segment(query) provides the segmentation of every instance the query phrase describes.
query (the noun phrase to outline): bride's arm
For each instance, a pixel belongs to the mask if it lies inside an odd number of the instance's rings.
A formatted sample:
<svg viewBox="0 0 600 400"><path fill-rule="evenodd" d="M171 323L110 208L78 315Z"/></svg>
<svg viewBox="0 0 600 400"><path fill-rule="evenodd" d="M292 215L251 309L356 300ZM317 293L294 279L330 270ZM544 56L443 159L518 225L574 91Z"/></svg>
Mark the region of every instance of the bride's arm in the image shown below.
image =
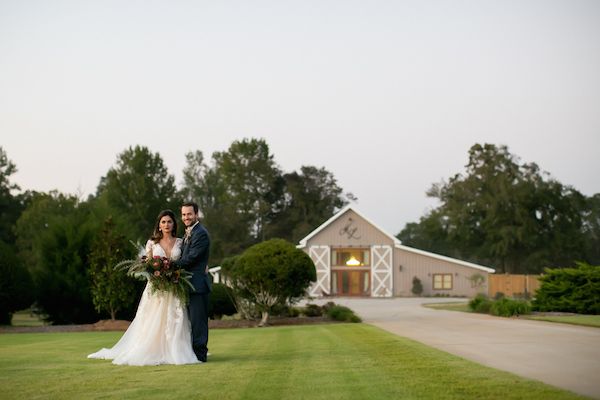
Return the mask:
<svg viewBox="0 0 600 400"><path fill-rule="evenodd" d="M149 258L151 258L153 253L152 250L154 243L153 241L149 239L146 244L145 249L145 256Z"/></svg>

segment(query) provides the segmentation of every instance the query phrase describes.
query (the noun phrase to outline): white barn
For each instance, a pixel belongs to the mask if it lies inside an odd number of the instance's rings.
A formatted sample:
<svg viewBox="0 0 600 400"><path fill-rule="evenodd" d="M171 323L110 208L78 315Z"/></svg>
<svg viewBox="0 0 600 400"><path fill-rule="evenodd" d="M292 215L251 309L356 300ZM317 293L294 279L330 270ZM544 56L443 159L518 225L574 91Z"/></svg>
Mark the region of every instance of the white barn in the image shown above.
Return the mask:
<svg viewBox="0 0 600 400"><path fill-rule="evenodd" d="M413 278L419 278L423 289L422 296L463 296L472 297L479 293L488 294L488 274L493 273L494 269L402 245L398 239L384 231L349 205L344 208L300 241L297 247L306 252L316 265L317 279L308 291L312 297L335 296L385 297L404 296L413 296Z"/></svg>

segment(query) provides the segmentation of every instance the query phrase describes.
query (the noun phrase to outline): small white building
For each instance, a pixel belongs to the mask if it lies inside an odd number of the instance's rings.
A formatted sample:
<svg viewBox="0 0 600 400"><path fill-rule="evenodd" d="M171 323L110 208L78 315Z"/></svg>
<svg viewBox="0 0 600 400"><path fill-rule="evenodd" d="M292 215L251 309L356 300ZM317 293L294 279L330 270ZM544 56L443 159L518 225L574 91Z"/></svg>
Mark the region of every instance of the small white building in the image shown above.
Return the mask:
<svg viewBox="0 0 600 400"><path fill-rule="evenodd" d="M398 239L384 231L349 205L344 208L300 241L297 247L305 251L311 258L316 266L317 280L308 291L312 297L335 296L385 297L402 296L415 296L412 292L414 277L419 278L423 288L422 296L463 296L472 297L479 293L488 294L488 274L493 273L494 269L402 245Z"/></svg>

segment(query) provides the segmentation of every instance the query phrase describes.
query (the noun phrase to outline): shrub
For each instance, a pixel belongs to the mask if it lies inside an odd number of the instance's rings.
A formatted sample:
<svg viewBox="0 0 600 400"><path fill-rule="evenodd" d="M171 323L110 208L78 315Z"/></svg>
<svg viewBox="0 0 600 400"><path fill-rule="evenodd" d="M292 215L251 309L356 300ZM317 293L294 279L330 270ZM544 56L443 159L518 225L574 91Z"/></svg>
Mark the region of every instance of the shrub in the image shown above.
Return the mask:
<svg viewBox="0 0 600 400"><path fill-rule="evenodd" d="M418 277L414 276L412 282L412 287L411 292L417 296L420 296L423 292L423 287L421 281Z"/></svg>
<svg viewBox="0 0 600 400"><path fill-rule="evenodd" d="M287 304L281 303L276 303L271 309L271 316L288 317L298 317L301 312L300 308L295 307Z"/></svg>
<svg viewBox="0 0 600 400"><path fill-rule="evenodd" d="M492 305L492 301L482 294L478 294L477 296L472 299L469 303L469 308L473 311L479 313L489 313Z"/></svg>
<svg viewBox="0 0 600 400"><path fill-rule="evenodd" d="M332 319L337 321L358 323L362 321L352 310L347 307L339 305L334 305L336 306L329 307L327 311L327 315Z"/></svg>
<svg viewBox="0 0 600 400"><path fill-rule="evenodd" d="M328 302L322 306L323 313L327 314L329 309L337 305L332 301L330 301Z"/></svg>
<svg viewBox="0 0 600 400"><path fill-rule="evenodd" d="M531 313L531 307L527 301L521 300L515 300L507 298L502 298L491 305L490 313L497 316L509 317L517 315L522 315Z"/></svg>
<svg viewBox="0 0 600 400"><path fill-rule="evenodd" d="M297 307L289 306L288 309L288 316L293 318L298 317L301 313L300 309Z"/></svg>
<svg viewBox="0 0 600 400"><path fill-rule="evenodd" d="M494 300L496 301L501 299L505 297L505 294L502 292L496 292L494 296Z"/></svg>
<svg viewBox="0 0 600 400"><path fill-rule="evenodd" d="M242 299L254 305L262 316L259 326L266 325L273 306L279 303L292 304L304 296L311 282L316 281L316 270L313 262L307 254L290 243L281 239L271 239L248 248L242 255L223 262L221 266L223 275L233 288L235 293L238 310Z"/></svg>
<svg viewBox="0 0 600 400"><path fill-rule="evenodd" d="M594 266L584 263L578 263L576 268L546 269L546 274L540 278L541 285L536 294L533 304L534 309L538 311L549 311L570 312L584 314L600 314L600 266Z"/></svg>
<svg viewBox="0 0 600 400"><path fill-rule="evenodd" d="M0 258L0 324L10 324L14 312L31 306L33 300L33 283L30 275L28 271L22 264L10 246L0 240L0 254L3 254Z"/></svg>
<svg viewBox="0 0 600 400"><path fill-rule="evenodd" d="M232 315L236 313L236 309L232 299L233 294L232 289L223 284L216 283L212 285L212 290L210 294L209 307L208 314L210 318L219 319L224 315Z"/></svg>
<svg viewBox="0 0 600 400"><path fill-rule="evenodd" d="M315 304L306 304L306 306L304 307L302 312L305 316L310 317L318 317L323 315L323 308Z"/></svg>

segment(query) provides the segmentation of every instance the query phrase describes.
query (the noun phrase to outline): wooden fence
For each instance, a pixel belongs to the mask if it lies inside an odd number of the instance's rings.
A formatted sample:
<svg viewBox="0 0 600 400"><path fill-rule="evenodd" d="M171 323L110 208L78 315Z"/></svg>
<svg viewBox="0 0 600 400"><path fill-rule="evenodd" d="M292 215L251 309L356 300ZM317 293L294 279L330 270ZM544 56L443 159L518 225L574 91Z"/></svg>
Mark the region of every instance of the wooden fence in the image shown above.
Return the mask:
<svg viewBox="0 0 600 400"><path fill-rule="evenodd" d="M508 297L534 296L535 292L540 286L539 275L531 275L495 274L488 274L488 295L493 298L498 293L502 293Z"/></svg>

